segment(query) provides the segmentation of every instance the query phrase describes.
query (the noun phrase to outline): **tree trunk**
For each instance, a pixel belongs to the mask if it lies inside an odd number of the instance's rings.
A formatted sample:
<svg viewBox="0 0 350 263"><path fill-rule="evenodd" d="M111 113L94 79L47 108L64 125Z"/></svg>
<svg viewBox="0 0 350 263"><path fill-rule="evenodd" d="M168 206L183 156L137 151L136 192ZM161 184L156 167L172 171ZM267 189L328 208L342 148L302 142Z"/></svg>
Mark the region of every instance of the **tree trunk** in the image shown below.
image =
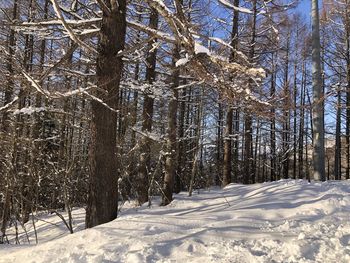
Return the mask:
<svg viewBox="0 0 350 263"><path fill-rule="evenodd" d="M175 179L177 156L176 136L177 134L177 123L178 93L177 88L179 84L179 80L180 72L175 66L176 61L180 58L180 49L177 45L174 50L173 61L173 65L174 69L172 77L172 84L173 82L172 91L172 95L169 103L168 114L168 123L167 132L166 147L167 151L165 161L165 171L163 188L162 205L166 205L170 203L173 199L174 177Z"/></svg>
<svg viewBox="0 0 350 263"><path fill-rule="evenodd" d="M297 175L297 150L298 152L297 145L297 97L298 93L297 80L297 71L298 51L298 41L296 41L296 48L295 46L296 52L295 56L294 69L293 92L293 97L294 101L293 106L294 109L293 114L293 179L296 179ZM298 31L299 29L297 27L297 32L296 37L298 40L299 36Z"/></svg>
<svg viewBox="0 0 350 263"><path fill-rule="evenodd" d="M215 181L217 186L218 185L222 185L221 175L222 165L222 132L223 134L222 129L223 123L222 125L223 119L223 105L220 100L220 98L219 96L218 111L217 131L217 141L216 154L217 170Z"/></svg>
<svg viewBox="0 0 350 263"><path fill-rule="evenodd" d="M151 163L151 145L152 141L147 136L143 136L141 140L140 153L139 177L137 184L137 193L138 201L140 205L148 201L149 175L151 171L150 161ZM154 97L153 99L152 95L152 91L149 91L150 94L146 94L144 100L143 111L143 115L142 132L146 133L150 133L152 129ZM155 40L149 43L148 48L149 53L146 59L146 80L151 86L155 80L156 74L156 60L157 50L152 47L157 42ZM151 11L149 23L149 27L156 30L158 26L158 13L152 7Z"/></svg>
<svg viewBox="0 0 350 263"><path fill-rule="evenodd" d="M8 46L8 63L6 63L6 65L8 73L7 85L6 86L4 100L4 105L10 103L13 93L13 84L14 86L13 75L14 72L13 67L13 56L14 56L16 40L15 35L15 30L11 28L10 32ZM8 113L9 112L5 111L3 112L2 125L1 130L5 132L5 133L8 132L9 123L8 122ZM14 0L13 5L12 15L12 19L14 22L17 18L17 1L19 0Z"/></svg>
<svg viewBox="0 0 350 263"><path fill-rule="evenodd" d="M111 221L117 217L118 199L118 177L116 163L116 148L117 116L116 112L112 111L97 101L93 100L91 104L92 115L91 124L90 166L89 191L87 206L86 227L88 228ZM111 10L109 14L105 9L102 14L101 28L99 36L98 56L96 66L96 73L98 90L96 95L100 98L110 107L116 109L118 104L119 86L122 74L123 64L122 56L117 56L119 51L124 49L126 30L126 0L116 0L118 1L103 0L104 4Z"/></svg>
<svg viewBox="0 0 350 263"><path fill-rule="evenodd" d="M196 130L194 146L194 153L193 157L191 175L189 187L189 196L192 196L193 189L196 175L197 175L198 171L198 160L203 158L199 158L201 154L202 146L200 143L201 139L202 125L202 116L203 108L202 110L203 104L203 92L201 92L200 97L197 102L198 104L195 121L196 126Z"/></svg>
<svg viewBox="0 0 350 263"><path fill-rule="evenodd" d="M271 154L270 167L270 181L272 181L276 180L276 126L275 115L276 115L274 106L272 106L271 109L271 114L270 135L270 150ZM272 101L275 101L275 95L276 91L275 82L275 70L274 53L272 53L272 68L271 79L270 96Z"/></svg>
<svg viewBox="0 0 350 263"><path fill-rule="evenodd" d="M305 108L306 78L306 65L305 59L304 59L302 67L302 87L300 101L300 113L299 128L299 132L298 145L299 143L298 152L298 179L303 179L304 175L304 160L303 156L304 154L304 126L305 112ZM307 148L307 143L306 146Z"/></svg>
<svg viewBox="0 0 350 263"><path fill-rule="evenodd" d="M244 178L243 182L246 184L250 183L254 181L255 175L251 172L253 171L252 167L253 163L252 157L252 116L250 112L246 112L244 119L245 130L244 137ZM250 62L253 62L255 53L256 37L256 30L257 8L257 0L253 0L253 19L252 32L250 44L250 49L249 56ZM249 84L250 88L252 84L251 81Z"/></svg>
<svg viewBox="0 0 350 263"><path fill-rule="evenodd" d="M337 94L338 100L337 105L336 124L336 133L335 152L334 171L334 179L336 180L340 180L341 178L341 139L340 135L341 125L341 96L340 83L338 89Z"/></svg>
<svg viewBox="0 0 350 263"><path fill-rule="evenodd" d="M229 107L226 117L226 123L224 139L224 150L223 171L223 180L222 185L223 187L231 183L231 175L232 165L231 161L232 157L232 135L233 115L233 108Z"/></svg>
<svg viewBox="0 0 350 263"><path fill-rule="evenodd" d="M178 147L178 164L176 176L175 181L175 186L174 191L175 193L179 193L183 188L184 173L186 169L185 162L186 164L186 153L185 148L186 150L185 139L185 121L186 101L185 103L186 95L186 88L184 88L181 94L181 99L179 117L179 123L178 136L179 140Z"/></svg>
<svg viewBox="0 0 350 263"><path fill-rule="evenodd" d="M6 65L9 78L7 80L5 92L4 103L5 105L10 103L13 93L13 88L14 84L13 77L13 73L14 71L12 65L12 60L14 55L15 47L15 30L11 29L9 38L8 47L8 55L9 53L8 62ZM0 244L5 242L7 223L10 216L11 195L12 189L9 188L11 187L10 180L10 171L8 170L4 173L6 174L5 179L4 185L6 185L6 187L2 209L1 220L1 225L0 230L2 234L0 238ZM1 129L5 133L3 134L9 133L9 126L10 128L8 117L8 112L4 110L3 114ZM15 20L17 17L17 0L14 0L12 14L12 20ZM1 173L4 167L1 167Z"/></svg>
<svg viewBox="0 0 350 263"><path fill-rule="evenodd" d="M322 84L321 73L320 46L319 18L318 0L312 0L312 75L313 97L313 103L312 107L313 111L313 176L315 180L325 181L325 164L324 133L324 113L323 104L324 96Z"/></svg>
<svg viewBox="0 0 350 263"><path fill-rule="evenodd" d="M233 109L230 105L226 117L226 125L224 139L224 149L223 172L223 181L222 185L225 186L231 183L232 179L231 175L232 169L232 142L233 120ZM233 23L231 35L231 43L232 51L230 57L230 62L233 62L235 58L235 52L237 48L238 38L238 31L239 13L236 8L233 15ZM239 0L235 0L234 5L238 7L239 5Z"/></svg>
<svg viewBox="0 0 350 263"><path fill-rule="evenodd" d="M236 109L234 113L234 119L233 128L234 132L233 145L233 183L238 183L239 171L239 140L240 120L240 110L238 109Z"/></svg>
<svg viewBox="0 0 350 263"><path fill-rule="evenodd" d="M347 75L347 86L346 107L346 154L347 162L346 175L346 179L350 179L350 21L348 8L349 4L347 1L346 13L345 11L346 21L346 53Z"/></svg>
<svg viewBox="0 0 350 263"><path fill-rule="evenodd" d="M289 63L290 41L290 32L288 32L287 37L286 56L285 60L284 79L284 93L283 118L282 143L283 147L282 164L283 178L286 179L289 177L289 163L290 131L290 98L289 75Z"/></svg>

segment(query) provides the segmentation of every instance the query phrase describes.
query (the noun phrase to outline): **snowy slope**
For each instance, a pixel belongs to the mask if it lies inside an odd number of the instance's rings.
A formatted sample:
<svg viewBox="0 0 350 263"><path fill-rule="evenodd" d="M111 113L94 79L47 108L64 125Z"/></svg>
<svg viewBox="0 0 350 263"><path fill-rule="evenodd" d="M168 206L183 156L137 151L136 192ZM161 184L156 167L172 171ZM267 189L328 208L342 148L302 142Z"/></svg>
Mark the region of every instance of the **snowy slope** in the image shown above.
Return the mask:
<svg viewBox="0 0 350 263"><path fill-rule="evenodd" d="M172 204L166 207L155 206L151 208L143 207L139 209L125 209L117 220L91 229L85 230L50 241L48 236L42 239L40 245L12 245L0 246L0 262L147 262L250 262L350 262L350 181L318 183L309 184L304 181L287 180L277 182L245 186L241 185L230 185L224 189L213 189L196 193L191 198L185 193L177 194ZM38 235L50 234L54 237L62 235L66 229L47 225L44 232ZM75 210L77 229L82 227L82 210Z"/></svg>

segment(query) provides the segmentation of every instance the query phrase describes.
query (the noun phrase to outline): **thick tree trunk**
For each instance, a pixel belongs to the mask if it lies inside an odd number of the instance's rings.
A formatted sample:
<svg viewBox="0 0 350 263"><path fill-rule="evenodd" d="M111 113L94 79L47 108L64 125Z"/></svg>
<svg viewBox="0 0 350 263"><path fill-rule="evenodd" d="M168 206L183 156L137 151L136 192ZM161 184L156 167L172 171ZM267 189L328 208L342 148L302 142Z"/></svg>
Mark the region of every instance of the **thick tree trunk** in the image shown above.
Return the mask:
<svg viewBox="0 0 350 263"><path fill-rule="evenodd" d="M252 155L252 118L250 114L251 113L247 113L247 117L246 115L244 121L245 125L244 142L244 174L243 183L245 184L249 184L254 176L252 173L252 162L253 164Z"/></svg>
<svg viewBox="0 0 350 263"><path fill-rule="evenodd" d="M290 98L289 75L289 63L290 41L290 32L288 32L287 37L286 56L285 60L284 79L284 93L283 118L284 118L283 122L282 139L283 151L282 160L282 164L283 178L286 179L289 177L289 165L290 137Z"/></svg>
<svg viewBox="0 0 350 263"><path fill-rule="evenodd" d="M15 30L11 28L10 32L8 46L8 62L6 65L8 73L8 77L6 85L4 101L4 105L9 104L12 98L14 82L13 79L13 72L14 72L12 64L14 54L15 40ZM5 242L6 231L8 219L9 219L10 215L11 196L10 171L7 170L6 173L5 180L4 184L6 187L3 204L0 200L2 206L1 221L1 225L0 230L2 234L0 237L0 244ZM8 112L4 111L2 117L0 130L5 134L9 133L10 127L9 123ZM12 20L15 20L17 17L17 0L14 0L13 5L12 16ZM2 167L1 167L1 173L5 167ZM2 162L0 165L2 166Z"/></svg>
<svg viewBox="0 0 350 263"><path fill-rule="evenodd" d="M117 217L118 200L117 175L116 159L117 113L109 109L97 101L93 100L91 104L92 115L91 124L90 166L89 191L87 206L86 225L88 228L111 221ZM119 51L124 49L126 30L126 0L120 0L114 1L104 0L105 5L111 10L109 14L105 9L102 15L101 28L99 36L98 56L96 66L96 73L98 90L96 95L102 99L110 107L116 109L118 104L119 86L121 78L123 65L122 56L117 56Z"/></svg>
<svg viewBox="0 0 350 263"><path fill-rule="evenodd" d="M293 97L294 101L293 106L294 109L293 114L293 175L292 179L296 179L297 175L297 150L298 152L297 145L297 97L298 93L297 80L297 63L298 54L297 56L298 48L298 41L296 41L296 55L295 53L296 58L294 64L294 71L293 90ZM299 38L298 32L296 36L298 40L298 36Z"/></svg>
<svg viewBox="0 0 350 263"><path fill-rule="evenodd" d="M226 117L226 123L224 139L224 150L223 171L223 180L222 185L223 187L231 183L231 177L232 165L231 161L232 157L232 135L233 115L233 108L229 107Z"/></svg>
<svg viewBox="0 0 350 263"><path fill-rule="evenodd" d="M321 73L320 46L319 18L318 0L312 0L312 74L313 96L313 103L312 107L313 111L313 176L315 180L325 181L325 168L324 129L324 113L323 104L324 96L322 84Z"/></svg>
<svg viewBox="0 0 350 263"><path fill-rule="evenodd" d="M270 165L270 181L272 181L276 180L276 133L275 108L276 107L272 106L271 110L271 114L270 135L270 150L271 154ZM270 97L272 101L275 101L275 95L276 91L275 82L275 71L274 52L272 55L272 67L271 80L270 93Z"/></svg>
<svg viewBox="0 0 350 263"><path fill-rule="evenodd" d="M341 125L341 96L340 85L339 85L337 93L338 100L337 105L336 124L336 133L335 152L334 171L334 179L336 180L340 180L341 178L341 139L340 135Z"/></svg>
<svg viewBox="0 0 350 263"><path fill-rule="evenodd" d="M346 156L347 160L346 175L345 174L346 179L350 179L350 21L348 8L347 8L346 8L345 16L346 16L346 52L347 74L347 85L346 106ZM349 3L347 1L347 6L348 7Z"/></svg>
<svg viewBox="0 0 350 263"><path fill-rule="evenodd" d="M152 141L147 136L143 136L141 140L140 153L139 176L137 184L137 195L138 201L140 205L148 201L149 175L151 171L151 145ZM143 115L142 132L146 133L150 133L152 129L153 115L153 111L154 99L152 95L152 91L150 91L150 94L146 94L144 100L143 111ZM157 50L153 48L154 43L155 45L156 40L149 43L148 49L149 53L146 59L146 80L151 86L155 80L156 76L156 60ZM149 23L149 27L156 30L158 26L158 14L155 9L151 9L151 13Z"/></svg>
<svg viewBox="0 0 350 263"><path fill-rule="evenodd" d="M224 149L223 172L223 180L222 185L225 186L230 183L231 183L232 179L232 174L231 176L232 168L232 143L233 121L233 107L229 106L226 117L226 125L224 139ZM232 51L230 57L230 61L233 62L235 58L235 52L237 48L238 38L238 30L239 14L238 10L235 10L233 16L233 23L231 35L231 43ZM239 0L235 0L234 5L238 7L239 5Z"/></svg>
<svg viewBox="0 0 350 263"><path fill-rule="evenodd" d="M244 177L243 182L246 184L250 183L254 181L255 176L252 172L253 159L252 152L253 154L252 145L252 116L250 112L245 112L244 123L245 128L244 137ZM251 62L253 62L255 53L256 39L256 30L257 8L257 0L253 0L253 16L252 33L251 37L250 46L249 58ZM252 83L249 83L251 89Z"/></svg>
<svg viewBox="0 0 350 263"><path fill-rule="evenodd" d="M260 128L260 122L258 119L256 125L256 130L254 148L254 154L253 169L252 174L253 172L254 176L252 179L252 183L255 183L257 179L258 181L259 175L259 159L260 151L258 151L259 146Z"/></svg>
<svg viewBox="0 0 350 263"><path fill-rule="evenodd" d="M302 86L300 102L300 113L299 128L299 132L298 145L299 143L298 152L298 177L299 179L303 179L304 175L304 157L303 159L304 153L304 129L305 109L305 100L306 94L305 96L306 90L306 63L304 59L302 67ZM306 146L307 148L307 143Z"/></svg>
<svg viewBox="0 0 350 263"><path fill-rule="evenodd" d="M14 83L13 78L13 59L15 48L16 39L15 36L15 30L11 28L10 32L8 46L8 63L6 63L6 65L8 73L7 85L6 86L4 100L4 105L10 103L13 93L13 87ZM5 132L5 133L8 132L8 112L4 110L2 121L1 130ZM13 5L12 15L12 19L13 21L17 19L17 0L14 0Z"/></svg>
<svg viewBox="0 0 350 263"><path fill-rule="evenodd" d="M174 72L173 70L172 81L173 85L171 90L172 94L169 104L168 111L168 124L167 131L166 148L167 150L165 160L165 171L163 187L162 205L167 205L173 200L173 196L174 180L176 171L177 163L177 147L176 143L177 129L177 120L178 98L178 90L176 89L179 85L179 81L180 71L175 67L175 63L180 57L180 49L177 45L174 50L173 60Z"/></svg>
<svg viewBox="0 0 350 263"><path fill-rule="evenodd" d="M184 173L186 169L186 157L185 130L185 118L186 104L185 100L187 92L186 93L186 88L184 88L181 94L181 99L179 117L179 121L178 136L179 140L178 147L178 161L177 166L178 164L177 171L175 181L174 191L175 193L179 193L184 187L183 181L184 179Z"/></svg>
<svg viewBox="0 0 350 263"><path fill-rule="evenodd" d="M202 162L202 146L200 143L201 139L202 125L202 120L203 94L200 94L200 98L198 98L198 105L196 113L195 122L196 129L195 132L194 152L193 156L191 174L190 182L189 187L189 196L192 196L193 189L196 176L198 173L198 161Z"/></svg>
<svg viewBox="0 0 350 263"><path fill-rule="evenodd" d="M220 100L220 97L219 99L218 108L218 112L217 131L217 145L216 150L217 148L216 157L217 167L217 171L215 179L216 185L222 185L222 181L221 177L222 173L222 141L223 143L222 138L223 115L223 105Z"/></svg>
<svg viewBox="0 0 350 263"><path fill-rule="evenodd" d="M240 121L240 110L238 109L237 108L234 112L233 133L234 131L233 148L233 183L238 183L239 171L239 141Z"/></svg>

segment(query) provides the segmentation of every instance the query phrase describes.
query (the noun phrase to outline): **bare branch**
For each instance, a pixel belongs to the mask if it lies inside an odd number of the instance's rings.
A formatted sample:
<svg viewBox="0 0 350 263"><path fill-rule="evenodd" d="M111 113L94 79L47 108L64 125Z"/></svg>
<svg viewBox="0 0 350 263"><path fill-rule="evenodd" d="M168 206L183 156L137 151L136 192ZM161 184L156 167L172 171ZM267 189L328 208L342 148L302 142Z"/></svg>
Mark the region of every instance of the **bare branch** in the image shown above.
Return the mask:
<svg viewBox="0 0 350 263"><path fill-rule="evenodd" d="M52 4L57 16L65 29L72 40L76 43L83 49L90 52L97 54L97 52L95 49L79 39L75 34L68 24L66 22L62 14L59 6L56 0L51 0Z"/></svg>

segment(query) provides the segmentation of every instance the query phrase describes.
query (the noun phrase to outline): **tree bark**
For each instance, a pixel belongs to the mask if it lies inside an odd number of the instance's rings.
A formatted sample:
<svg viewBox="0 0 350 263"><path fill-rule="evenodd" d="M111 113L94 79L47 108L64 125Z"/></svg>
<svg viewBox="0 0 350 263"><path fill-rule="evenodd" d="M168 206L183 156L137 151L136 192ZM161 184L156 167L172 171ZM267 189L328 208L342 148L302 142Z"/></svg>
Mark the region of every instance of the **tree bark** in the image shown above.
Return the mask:
<svg viewBox="0 0 350 263"><path fill-rule="evenodd" d="M232 179L232 143L233 121L233 110L232 106L229 106L226 117L226 125L224 139L224 149L223 172L223 180L222 185L225 186L231 183ZM230 62L233 62L235 58L235 52L237 48L238 38L238 32L239 12L235 8L233 16L233 23L231 35L231 43L232 51L230 57ZM235 0L234 5L238 7L239 5L239 0Z"/></svg>
<svg viewBox="0 0 350 263"><path fill-rule="evenodd" d="M302 87L300 101L300 113L299 128L299 132L298 145L299 143L298 152L298 179L303 179L304 175L304 157L303 159L304 151L304 126L305 112L306 82L306 66L305 57L303 62L302 69ZM306 147L307 149L307 145L306 143Z"/></svg>
<svg viewBox="0 0 350 263"><path fill-rule="evenodd" d="M341 139L340 135L341 125L341 98L340 83L338 88L337 95L337 105L336 124L336 135L335 150L334 169L334 179L336 180L340 180L341 178Z"/></svg>
<svg viewBox="0 0 350 263"><path fill-rule="evenodd" d="M274 106L272 106L271 109L271 114L270 135L270 149L271 153L270 168L270 181L272 181L276 180L276 126L275 115L276 115ZM275 95L276 91L275 82L275 68L274 53L272 53L272 70L271 77L270 96L272 101L275 101Z"/></svg>
<svg viewBox="0 0 350 263"><path fill-rule="evenodd" d="M118 187L117 183L118 177L116 163L116 151L117 113L109 109L97 101L93 100L91 104L92 115L91 124L90 166L89 190L87 206L86 223L86 227L88 228L111 221L117 217L118 201ZM100 98L110 107L116 109L118 103L119 87L122 74L123 64L122 56L117 56L119 51L124 49L126 30L126 0L116 0L118 1L103 0L104 4L109 8L110 12L103 9L102 15L101 28L99 35L98 53L96 74L97 80L98 90L96 95Z"/></svg>
<svg viewBox="0 0 350 263"><path fill-rule="evenodd" d="M345 27L346 29L346 52L347 80L346 111L346 155L347 161L346 176L345 174L346 179L350 179L350 28L349 7L350 3L346 2L347 5L345 9L346 23Z"/></svg>
<svg viewBox="0 0 350 263"><path fill-rule="evenodd" d="M179 69L175 67L175 63L180 57L180 49L177 45L174 50L173 61L173 65L174 69L172 77L172 81L173 85L171 90L172 94L169 104L168 113L168 124L167 131L166 148L167 150L165 160L165 171L163 187L162 205L166 205L170 203L173 199L173 195L174 181L176 171L177 161L177 148L176 144L177 126L177 120L178 98L178 92L176 88L179 84L179 79L180 73Z"/></svg>
<svg viewBox="0 0 350 263"><path fill-rule="evenodd" d="M137 184L137 195L138 201L140 205L148 201L149 175L151 171L151 145L152 141L147 136L143 136L141 140L140 153L139 177ZM146 133L150 133L152 129L153 115L153 111L154 99L152 96L152 91L149 91L150 94L146 94L144 100L143 109L143 113L142 132ZM156 60L157 50L152 47L157 42L155 40L149 43L148 48L149 53L146 59L146 80L151 86L155 80L156 76ZM151 11L149 23L149 27L156 30L158 26L158 13L152 7Z"/></svg>
<svg viewBox="0 0 350 263"><path fill-rule="evenodd" d="M324 96L322 84L321 73L320 46L319 18L318 0L312 0L312 75L313 97L313 106L312 104L313 116L313 176L315 180L325 181L325 164L324 133L324 111L323 104Z"/></svg>
<svg viewBox="0 0 350 263"><path fill-rule="evenodd" d="M255 175L251 172L253 171L252 167L253 163L252 156L253 151L252 150L252 117L251 113L247 111L244 118L245 133L244 134L244 176L243 183L247 184L255 181ZM249 56L250 62L253 62L255 53L256 37L256 30L257 8L257 0L253 0L253 16L252 33L251 37L250 46ZM252 84L253 83L249 83L250 89Z"/></svg>

